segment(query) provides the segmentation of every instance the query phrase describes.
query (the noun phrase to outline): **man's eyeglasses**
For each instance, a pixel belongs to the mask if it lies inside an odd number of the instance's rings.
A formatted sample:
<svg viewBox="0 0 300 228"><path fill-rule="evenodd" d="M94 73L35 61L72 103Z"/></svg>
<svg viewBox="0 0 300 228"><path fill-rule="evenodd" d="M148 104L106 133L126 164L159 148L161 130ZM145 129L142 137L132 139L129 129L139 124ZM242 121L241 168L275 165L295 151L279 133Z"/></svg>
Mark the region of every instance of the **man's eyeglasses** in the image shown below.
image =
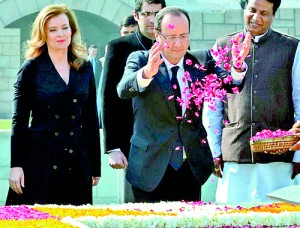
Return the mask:
<svg viewBox="0 0 300 228"><path fill-rule="evenodd" d="M189 33L185 34L182 34L178 36L164 36L160 33L159 33L161 37L163 37L166 41L169 44L173 44L178 40L182 42L188 41L190 39L190 35Z"/></svg>
<svg viewBox="0 0 300 228"><path fill-rule="evenodd" d="M139 15L143 17L148 17L148 18L153 15L155 17L158 12L159 11L155 12L150 12L144 11L146 12L139 12Z"/></svg>

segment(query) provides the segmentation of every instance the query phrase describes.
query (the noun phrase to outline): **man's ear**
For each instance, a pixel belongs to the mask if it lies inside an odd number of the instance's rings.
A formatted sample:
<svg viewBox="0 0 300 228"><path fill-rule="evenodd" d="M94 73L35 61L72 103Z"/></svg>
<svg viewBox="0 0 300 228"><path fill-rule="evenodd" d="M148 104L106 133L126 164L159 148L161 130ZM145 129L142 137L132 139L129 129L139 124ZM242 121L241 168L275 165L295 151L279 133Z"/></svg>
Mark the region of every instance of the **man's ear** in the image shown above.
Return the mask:
<svg viewBox="0 0 300 228"><path fill-rule="evenodd" d="M156 41L159 42L159 35L158 31L154 29L153 31Z"/></svg>
<svg viewBox="0 0 300 228"><path fill-rule="evenodd" d="M137 12L134 10L133 9L133 13L132 11L135 21L138 21L139 20L139 16Z"/></svg>

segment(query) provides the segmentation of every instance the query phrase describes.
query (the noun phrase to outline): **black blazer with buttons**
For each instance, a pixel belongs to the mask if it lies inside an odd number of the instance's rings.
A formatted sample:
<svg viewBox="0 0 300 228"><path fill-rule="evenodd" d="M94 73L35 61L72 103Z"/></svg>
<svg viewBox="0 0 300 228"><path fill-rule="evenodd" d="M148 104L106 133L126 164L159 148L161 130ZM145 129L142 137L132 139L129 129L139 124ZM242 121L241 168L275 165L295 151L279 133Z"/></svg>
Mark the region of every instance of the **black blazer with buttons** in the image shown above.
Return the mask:
<svg viewBox="0 0 300 228"><path fill-rule="evenodd" d="M47 52L40 56L25 62L18 73L17 81L14 86L15 90L14 97L14 111L12 121L11 150L11 167L22 167L25 175L25 188L21 196L10 192L7 200L7 204L32 204L36 202L45 203L72 204L76 205L81 204L92 203L92 182L91 177L101 176L100 163L100 144L98 118L97 114L95 84L91 63L86 61L78 71L71 67L69 83L65 83L56 70Z"/></svg>

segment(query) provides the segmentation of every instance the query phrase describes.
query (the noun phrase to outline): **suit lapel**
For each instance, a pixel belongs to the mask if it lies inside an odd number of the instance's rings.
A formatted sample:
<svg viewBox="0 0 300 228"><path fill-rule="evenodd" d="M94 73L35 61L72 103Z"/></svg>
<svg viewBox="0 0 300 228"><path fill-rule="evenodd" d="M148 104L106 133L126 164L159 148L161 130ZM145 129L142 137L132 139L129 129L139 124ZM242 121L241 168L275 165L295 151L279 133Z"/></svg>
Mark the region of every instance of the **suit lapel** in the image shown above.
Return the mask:
<svg viewBox="0 0 300 228"><path fill-rule="evenodd" d="M168 106L175 117L177 116L177 113L175 105L174 100L169 100L168 98L173 95L172 87L171 86L170 77L168 73L167 67L166 67L165 63L162 63L160 66L158 73L155 78L157 81L158 79L158 84L160 87L164 95Z"/></svg>

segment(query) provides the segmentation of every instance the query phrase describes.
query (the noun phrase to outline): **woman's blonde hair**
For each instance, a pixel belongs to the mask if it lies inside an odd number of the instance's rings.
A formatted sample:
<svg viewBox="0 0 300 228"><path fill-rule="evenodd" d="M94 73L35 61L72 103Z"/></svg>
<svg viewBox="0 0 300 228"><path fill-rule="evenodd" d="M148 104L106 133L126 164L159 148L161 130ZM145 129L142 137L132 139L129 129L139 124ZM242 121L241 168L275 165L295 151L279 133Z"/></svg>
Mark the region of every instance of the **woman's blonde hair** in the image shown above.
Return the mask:
<svg viewBox="0 0 300 228"><path fill-rule="evenodd" d="M81 40L81 36L77 20L75 15L73 11L63 4L54 4L47 6L40 11L32 25L31 34L30 40L27 40L25 47L25 59L35 58L41 55L46 49L46 36L47 36L45 28L46 22L51 18L59 15L60 14L66 14L69 20L69 24L72 32L71 38L71 42L68 48L68 60L71 66L78 70L83 64L87 57L86 49Z"/></svg>

